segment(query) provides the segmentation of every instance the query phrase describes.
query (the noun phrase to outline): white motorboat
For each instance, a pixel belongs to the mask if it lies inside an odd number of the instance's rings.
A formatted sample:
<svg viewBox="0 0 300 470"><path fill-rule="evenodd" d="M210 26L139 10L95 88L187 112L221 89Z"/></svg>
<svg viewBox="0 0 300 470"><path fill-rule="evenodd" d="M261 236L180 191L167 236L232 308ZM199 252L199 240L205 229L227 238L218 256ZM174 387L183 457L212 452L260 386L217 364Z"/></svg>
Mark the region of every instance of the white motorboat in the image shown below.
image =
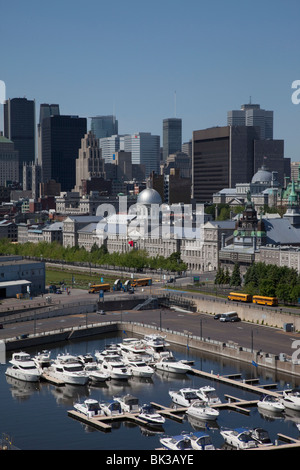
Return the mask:
<svg viewBox="0 0 300 470"><path fill-rule="evenodd" d="M216 409L207 405L205 402L202 402L198 400L191 403L189 407L186 412L188 416L194 417L203 420L215 420L217 419L219 415L219 411Z"/></svg>
<svg viewBox="0 0 300 470"><path fill-rule="evenodd" d="M195 432L190 434L191 443L194 450L215 450L215 448L213 444L212 443L210 435L202 431L197 431Z"/></svg>
<svg viewBox="0 0 300 470"><path fill-rule="evenodd" d="M140 412L138 416L140 419L144 420L148 423L156 425L161 425L165 423L165 418L158 413L154 408L152 405L144 404L141 408Z"/></svg>
<svg viewBox="0 0 300 470"><path fill-rule="evenodd" d="M31 382L36 382L40 380L41 375L40 371L33 360L28 353L22 352L13 353L12 358L9 362L10 362L11 366L7 368L5 374L8 376L24 381Z"/></svg>
<svg viewBox="0 0 300 470"><path fill-rule="evenodd" d="M123 412L134 413L136 413L140 411L140 407L138 398L135 397L130 394L127 394L122 397L114 397L114 400L120 403Z"/></svg>
<svg viewBox="0 0 300 470"><path fill-rule="evenodd" d="M100 405L106 416L113 416L123 414L123 412L120 401L112 400L110 402L104 403Z"/></svg>
<svg viewBox="0 0 300 470"><path fill-rule="evenodd" d="M82 403L77 403L73 406L76 410L90 418L95 416L104 415L104 412L100 405L100 404L97 400L91 399L87 399Z"/></svg>
<svg viewBox="0 0 300 470"><path fill-rule="evenodd" d="M270 438L268 433L265 429L261 428L257 427L259 428L255 428L252 430L250 430L250 434L253 439L259 444L257 445L266 446L272 446L273 444Z"/></svg>
<svg viewBox="0 0 300 470"><path fill-rule="evenodd" d="M274 397L270 395L265 395L261 397L261 398L257 403L258 408L262 410L273 412L275 413L279 413L284 411L285 407L278 398Z"/></svg>
<svg viewBox="0 0 300 470"><path fill-rule="evenodd" d="M148 365L147 364L144 360L137 357L131 360L130 358L125 359L125 363L129 369L132 375L138 377L151 378L154 373L154 369Z"/></svg>
<svg viewBox="0 0 300 470"><path fill-rule="evenodd" d="M85 371L82 363L78 361L76 357L69 354L63 354L57 356L56 360L54 360L51 366L45 369L46 372L49 376L59 380L65 383L73 385L84 385L88 382L89 376Z"/></svg>
<svg viewBox="0 0 300 470"><path fill-rule="evenodd" d="M237 429L228 430L224 430L220 431L220 433L224 439L227 444L241 450L246 449L253 448L257 447L257 443L251 436L250 431L245 428L235 428Z"/></svg>
<svg viewBox="0 0 300 470"><path fill-rule="evenodd" d="M175 435L177 436L167 437L161 437L160 442L165 449L171 450L182 451L186 451L193 450L193 449L190 436L186 434Z"/></svg>
<svg viewBox="0 0 300 470"><path fill-rule="evenodd" d="M126 380L131 377L131 372L122 360L121 356L117 355L111 355L113 356L108 356L104 359L100 365L101 370L109 374L110 378L113 379L122 380Z"/></svg>
<svg viewBox="0 0 300 470"><path fill-rule="evenodd" d="M162 347L164 348L169 346L169 343L166 342L166 337L161 335L155 334L144 335L144 342L149 346L155 349L161 349Z"/></svg>
<svg viewBox="0 0 300 470"><path fill-rule="evenodd" d="M96 360L101 363L103 360L109 357L118 355L119 356L121 357L119 345L112 343L114 344L112 344L108 346L103 350L102 351L96 350L95 353Z"/></svg>
<svg viewBox="0 0 300 470"><path fill-rule="evenodd" d="M195 401L199 401L199 399L195 390L196 389L188 388L183 388L179 390L171 390L170 389L169 394L173 402L179 405L184 407L188 407Z"/></svg>
<svg viewBox="0 0 300 470"><path fill-rule="evenodd" d="M204 386L199 388L196 392L197 396L203 401L210 405L213 404L221 404L221 399L217 396L216 391L214 387L207 385L209 386Z"/></svg>
<svg viewBox="0 0 300 470"><path fill-rule="evenodd" d="M283 396L281 400L282 404L287 408L296 411L300 411L300 389L288 389L283 391Z"/></svg>
<svg viewBox="0 0 300 470"><path fill-rule="evenodd" d="M135 338L128 338L123 340L123 342L119 344L120 352L124 359L133 360L137 358L141 358L147 363L151 361L152 359L152 355L147 352L147 348L144 342Z"/></svg>
<svg viewBox="0 0 300 470"><path fill-rule="evenodd" d="M85 365L84 364L84 369L87 374L88 374L89 379L93 384L103 382L110 379L110 374L107 372L103 371L101 367L97 364L99 363L93 362L95 363L89 363Z"/></svg>
<svg viewBox="0 0 300 470"><path fill-rule="evenodd" d="M33 360L38 368L42 369L51 365L51 351L45 350L43 350L33 357Z"/></svg>
<svg viewBox="0 0 300 470"><path fill-rule="evenodd" d="M179 374L183 374L186 373L191 370L191 366L185 364L180 361L176 360L176 358L172 356L167 356L169 357L163 357L155 363L155 365L156 369L160 370Z"/></svg>

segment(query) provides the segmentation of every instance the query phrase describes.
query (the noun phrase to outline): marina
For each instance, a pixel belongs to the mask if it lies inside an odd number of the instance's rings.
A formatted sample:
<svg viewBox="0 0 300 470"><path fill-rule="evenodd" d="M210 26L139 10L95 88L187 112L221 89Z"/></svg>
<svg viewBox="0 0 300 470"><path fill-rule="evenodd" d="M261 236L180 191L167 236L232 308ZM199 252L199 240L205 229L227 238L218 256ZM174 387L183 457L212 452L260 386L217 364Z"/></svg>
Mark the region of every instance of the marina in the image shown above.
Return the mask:
<svg viewBox="0 0 300 470"><path fill-rule="evenodd" d="M2 422L8 426L4 430L13 436L19 448L54 449L99 449L112 450L116 449L153 450L162 448L160 440L165 436L176 436L183 432L190 434L203 430L208 433L215 449L225 449L227 445L221 434L221 430L228 428L246 427L250 429L261 428L267 430L271 437L272 445L267 449L291 449L299 447L300 412L285 408L284 412L274 413L258 408L258 402L262 400L263 395L275 400L283 398L283 390L291 390L297 387L297 381L287 382L270 372L258 374L256 368L235 362L215 359L200 352L190 352L184 347L172 345L171 349L177 360L184 364L190 364L190 369L185 373L170 373L156 369L151 377L132 376L124 380L110 379L96 384L90 381L83 385L71 385L50 377L44 371L38 383L29 383L7 377L3 366L0 374L2 402L6 402ZM187 413L188 407L174 404L169 394L169 390L196 389L214 389L221 402L208 405L220 413L215 420L205 421ZM76 358L94 357L93 351L112 351L128 337L123 334L121 336L108 338L99 337L87 340L72 341L62 345L54 345L50 348L52 360L63 356L67 353ZM88 417L76 409L74 405L90 400L106 406L126 395L130 395L137 398L141 408L147 406L161 419L161 423L151 423L141 416L141 410L130 412L123 410L117 414L105 415L102 408L98 415ZM33 420L35 424L29 444L19 431L26 428L26 422ZM33 349L29 353L31 357L38 357L42 361L41 351ZM16 422L22 417L23 426L16 426L11 417L16 412ZM59 427L64 436L64 441L60 443L56 431ZM253 450L259 450L261 446L256 446Z"/></svg>

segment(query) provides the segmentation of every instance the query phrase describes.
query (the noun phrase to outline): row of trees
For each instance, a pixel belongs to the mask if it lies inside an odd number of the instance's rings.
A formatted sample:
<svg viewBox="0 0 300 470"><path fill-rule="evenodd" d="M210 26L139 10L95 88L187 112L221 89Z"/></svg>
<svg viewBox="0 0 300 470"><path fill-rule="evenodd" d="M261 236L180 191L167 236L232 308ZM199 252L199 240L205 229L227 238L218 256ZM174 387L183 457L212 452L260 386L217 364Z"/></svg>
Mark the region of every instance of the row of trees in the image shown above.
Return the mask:
<svg viewBox="0 0 300 470"><path fill-rule="evenodd" d="M108 253L107 249L103 244L100 248L95 244L89 253L84 247L64 247L60 244L56 242L49 243L45 242L34 243L16 244L11 243L6 239L0 239L0 251L1 255L12 254L51 260L69 262L78 262L121 267L141 269L149 267L149 268L159 270L159 269L176 272L185 271L187 268L187 264L183 263L180 257L180 253L173 253L167 258L162 256L150 257L145 250L132 250L126 253Z"/></svg>
<svg viewBox="0 0 300 470"><path fill-rule="evenodd" d="M240 272L240 268L238 264L235 264L232 274L230 275L227 269L219 268L216 275L215 284L222 285L229 285L233 287L239 287L243 284L242 291L253 295L261 295L271 297L276 297L285 304L297 304L300 297L300 276L295 269L287 267L279 267L276 265L267 265L260 262L258 263L253 263L247 270L243 280Z"/></svg>

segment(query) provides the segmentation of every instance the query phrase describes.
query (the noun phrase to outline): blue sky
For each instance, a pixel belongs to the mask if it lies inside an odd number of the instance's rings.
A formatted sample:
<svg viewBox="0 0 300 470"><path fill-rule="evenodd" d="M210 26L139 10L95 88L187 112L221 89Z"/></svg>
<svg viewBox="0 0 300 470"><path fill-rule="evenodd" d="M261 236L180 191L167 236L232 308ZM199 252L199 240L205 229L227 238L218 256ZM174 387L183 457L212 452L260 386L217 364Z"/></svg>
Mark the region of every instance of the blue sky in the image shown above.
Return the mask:
<svg viewBox="0 0 300 470"><path fill-rule="evenodd" d="M252 103L259 103L263 109L274 110L274 138L285 140L285 156L300 162L300 106L292 103L292 81L300 79L299 45L300 41L300 0L211 0L207 1L199 0L121 0L50 0L0 0L1 25L0 30L1 58L0 79L6 83L6 98L25 97L36 100L38 120L39 103L58 103L62 114L74 114L84 117L115 113L119 122L119 133L149 132L162 135L162 119L174 116L176 103L176 116L183 119L183 141L189 141L194 130L227 124L227 110L237 109L251 97Z"/></svg>

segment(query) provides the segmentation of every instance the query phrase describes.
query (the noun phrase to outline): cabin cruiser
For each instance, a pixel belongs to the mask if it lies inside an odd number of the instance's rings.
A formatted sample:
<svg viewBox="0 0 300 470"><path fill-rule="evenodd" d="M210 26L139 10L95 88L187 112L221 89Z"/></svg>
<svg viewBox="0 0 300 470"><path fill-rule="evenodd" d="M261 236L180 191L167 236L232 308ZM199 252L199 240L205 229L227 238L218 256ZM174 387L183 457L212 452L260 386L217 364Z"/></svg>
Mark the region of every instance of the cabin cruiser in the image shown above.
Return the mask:
<svg viewBox="0 0 300 470"><path fill-rule="evenodd" d="M206 433L202 431L197 431L195 432L190 434L191 443L194 450L215 450L215 448L213 444L212 445L211 437Z"/></svg>
<svg viewBox="0 0 300 470"><path fill-rule="evenodd" d="M257 447L257 443L251 436L250 431L245 428L235 428L237 429L229 430L224 430L220 431L220 432L226 443L238 449L246 449L253 448Z"/></svg>
<svg viewBox="0 0 300 470"><path fill-rule="evenodd" d="M284 390L283 392L283 396L281 400L282 404L287 408L291 409L295 411L300 411L300 389L294 389Z"/></svg>
<svg viewBox="0 0 300 470"><path fill-rule="evenodd" d="M121 357L120 350L118 345L113 343L103 350L102 351L96 350L95 353L96 360L101 363L102 361L108 357L115 356L117 355Z"/></svg>
<svg viewBox="0 0 300 470"><path fill-rule="evenodd" d="M132 375L138 377L151 378L154 373L154 369L151 367L141 358L135 357L137 358L130 359L128 358L124 360L125 363L129 369Z"/></svg>
<svg viewBox="0 0 300 470"><path fill-rule="evenodd" d="M139 399L129 394L127 394L122 397L114 397L114 400L120 403L122 411L124 412L133 413L140 412Z"/></svg>
<svg viewBox="0 0 300 470"><path fill-rule="evenodd" d="M148 362L152 361L152 355L147 352L147 350L146 346L144 342L135 338L127 338L123 340L123 342L119 344L119 348L120 352L124 359L133 360L138 357L143 359L144 361L148 363Z"/></svg>
<svg viewBox="0 0 300 470"><path fill-rule="evenodd" d="M42 369L51 365L51 351L45 350L43 350L33 357L33 360L38 368Z"/></svg>
<svg viewBox="0 0 300 470"><path fill-rule="evenodd" d="M82 403L77 403L73 406L76 410L90 418L95 416L104 415L104 412L100 405L100 404L97 400L91 399L87 399Z"/></svg>
<svg viewBox="0 0 300 470"><path fill-rule="evenodd" d="M252 438L256 441L258 445L266 446L270 446L273 445L268 433L265 429L261 428L257 427L259 428L255 428L252 430L250 430L250 434Z"/></svg>
<svg viewBox="0 0 300 470"><path fill-rule="evenodd" d="M63 354L57 356L56 360L54 360L51 366L45 369L46 372L49 376L68 384L75 385L85 385L88 381L89 377L87 373L84 369L84 367L82 363L78 361L77 357L73 356L69 354Z"/></svg>
<svg viewBox="0 0 300 470"><path fill-rule="evenodd" d="M110 379L110 374L107 372L103 371L99 365L95 362L93 363L89 363L85 365L84 364L84 369L87 374L88 374L89 380L90 381L95 384L96 383L100 383Z"/></svg>
<svg viewBox="0 0 300 470"><path fill-rule="evenodd" d="M161 425L165 423L165 418L158 413L154 408L153 406L148 404L144 404L141 408L138 417L143 420L144 420L148 423L157 425Z"/></svg>
<svg viewBox="0 0 300 470"><path fill-rule="evenodd" d="M221 400L220 399L216 394L216 389L211 386L203 386L196 391L196 393L200 400L204 401L205 402L210 405L213 404L221 404Z"/></svg>
<svg viewBox="0 0 300 470"><path fill-rule="evenodd" d="M279 413L284 411L285 407L278 398L274 397L270 395L265 395L261 397L261 398L257 403L258 408L262 410L268 411L276 413L276 412Z"/></svg>
<svg viewBox="0 0 300 470"><path fill-rule="evenodd" d="M102 372L104 372L108 373L111 379L117 379L126 380L131 377L131 373L127 366L126 366L122 360L121 356L117 355L106 356L105 358L100 364L100 368Z"/></svg>
<svg viewBox="0 0 300 470"><path fill-rule="evenodd" d="M146 352L152 356L154 360L158 360L164 357L167 357L173 354L166 348L169 346L169 343L166 343L165 339L166 338L160 335L152 334L150 335L145 335L143 340L146 346Z"/></svg>
<svg viewBox="0 0 300 470"><path fill-rule="evenodd" d="M186 412L188 416L191 416L199 419L206 420L215 420L217 419L219 415L219 411L209 406L204 402L202 402L198 400L191 403L189 407Z"/></svg>
<svg viewBox="0 0 300 470"><path fill-rule="evenodd" d="M155 365L156 369L169 372L176 373L186 373L191 370L191 366L182 362L177 360L174 356L169 356L167 357L163 357L155 363Z"/></svg>
<svg viewBox="0 0 300 470"><path fill-rule="evenodd" d="M40 380L41 375L40 371L33 360L28 353L23 352L13 353L12 358L9 362L12 366L8 367L5 373L6 375L17 379L29 382L36 382Z"/></svg>
<svg viewBox="0 0 300 470"><path fill-rule="evenodd" d="M120 401L112 400L108 402L100 405L103 411L106 416L114 416L118 415L123 414L123 412Z"/></svg>
<svg viewBox="0 0 300 470"><path fill-rule="evenodd" d="M169 394L173 402L181 406L185 407L189 407L193 401L199 401L199 399L195 390L196 389L188 388L183 388L177 391L171 390L170 389Z"/></svg>
<svg viewBox="0 0 300 470"><path fill-rule="evenodd" d="M189 435L183 433L183 434L178 435L170 437L164 437L160 439L160 443L162 444L165 449L171 450L182 451L186 451L193 450L192 444L191 443L191 439Z"/></svg>

